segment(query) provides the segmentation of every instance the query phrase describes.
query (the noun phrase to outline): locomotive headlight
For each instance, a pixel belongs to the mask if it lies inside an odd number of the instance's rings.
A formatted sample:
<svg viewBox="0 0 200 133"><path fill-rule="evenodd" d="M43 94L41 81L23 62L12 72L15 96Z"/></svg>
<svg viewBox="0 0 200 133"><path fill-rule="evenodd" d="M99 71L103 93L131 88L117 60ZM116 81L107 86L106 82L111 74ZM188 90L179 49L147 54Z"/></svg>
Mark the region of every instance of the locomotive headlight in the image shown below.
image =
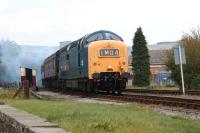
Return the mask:
<svg viewBox="0 0 200 133"><path fill-rule="evenodd" d="M108 65L108 69L112 69L112 66L110 65Z"/></svg>
<svg viewBox="0 0 200 133"><path fill-rule="evenodd" d="M124 66L119 67L122 69L124 69Z"/></svg>

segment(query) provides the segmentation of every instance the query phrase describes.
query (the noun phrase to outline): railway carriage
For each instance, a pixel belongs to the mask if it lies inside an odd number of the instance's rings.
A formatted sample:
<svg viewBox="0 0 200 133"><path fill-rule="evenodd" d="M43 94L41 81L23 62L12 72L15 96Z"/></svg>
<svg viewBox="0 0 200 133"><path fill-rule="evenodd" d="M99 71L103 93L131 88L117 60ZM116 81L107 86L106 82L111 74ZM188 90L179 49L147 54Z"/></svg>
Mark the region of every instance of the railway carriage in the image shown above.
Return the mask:
<svg viewBox="0 0 200 133"><path fill-rule="evenodd" d="M59 50L54 54L47 58L44 62L42 66L43 84L46 88L47 87L62 89L72 89L81 90L87 92L94 93L98 91L105 91L120 94L124 88L125 89L128 76L129 76L128 71L128 58L127 47L122 38L114 33L109 31L102 30L87 35L71 43Z"/></svg>
<svg viewBox="0 0 200 133"><path fill-rule="evenodd" d="M41 71L42 79L43 86L47 87L45 88L56 86L58 86L54 84L57 84L58 78L58 55L59 54L55 53L53 54L46 59L45 60L41 67Z"/></svg>

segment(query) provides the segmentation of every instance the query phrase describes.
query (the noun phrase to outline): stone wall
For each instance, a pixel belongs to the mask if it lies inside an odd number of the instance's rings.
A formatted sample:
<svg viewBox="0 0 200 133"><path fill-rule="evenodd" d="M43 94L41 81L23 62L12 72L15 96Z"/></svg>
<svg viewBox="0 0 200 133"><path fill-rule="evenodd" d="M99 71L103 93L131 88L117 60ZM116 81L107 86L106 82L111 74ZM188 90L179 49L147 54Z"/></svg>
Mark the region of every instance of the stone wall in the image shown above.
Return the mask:
<svg viewBox="0 0 200 133"><path fill-rule="evenodd" d="M12 118L8 116L1 112L0 113L0 133L34 133L31 131L26 127L18 122Z"/></svg>
<svg viewBox="0 0 200 133"><path fill-rule="evenodd" d="M31 114L24 111L22 111L8 105L0 105L0 133L69 133L60 128L57 124L55 124L47 122L47 120Z"/></svg>

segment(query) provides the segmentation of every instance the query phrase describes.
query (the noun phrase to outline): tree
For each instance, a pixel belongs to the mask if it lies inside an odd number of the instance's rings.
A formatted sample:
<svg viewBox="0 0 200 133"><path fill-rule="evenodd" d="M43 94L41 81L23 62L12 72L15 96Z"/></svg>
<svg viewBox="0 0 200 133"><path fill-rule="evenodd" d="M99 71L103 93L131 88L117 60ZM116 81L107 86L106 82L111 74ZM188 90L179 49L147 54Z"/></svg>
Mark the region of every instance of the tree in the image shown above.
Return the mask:
<svg viewBox="0 0 200 133"><path fill-rule="evenodd" d="M200 85L200 45L200 30L198 27L197 29L193 29L192 28L191 33L187 34L188 33L184 33L180 42L179 43L185 48L186 60L186 64L183 65L184 77L185 81L185 85L186 89L200 89L200 88L198 88ZM168 50L166 64L168 68L172 73L171 74L172 79L180 86L181 86L181 82L180 67L179 65L175 65L174 60L173 53L173 49L169 51Z"/></svg>
<svg viewBox="0 0 200 133"><path fill-rule="evenodd" d="M132 55L132 64L133 76L134 78L132 84L133 82L133 85L141 87L144 86L149 86L150 84L150 63L149 59L150 59L148 52L147 43L143 34L142 29L140 26L135 33L134 40L133 38Z"/></svg>

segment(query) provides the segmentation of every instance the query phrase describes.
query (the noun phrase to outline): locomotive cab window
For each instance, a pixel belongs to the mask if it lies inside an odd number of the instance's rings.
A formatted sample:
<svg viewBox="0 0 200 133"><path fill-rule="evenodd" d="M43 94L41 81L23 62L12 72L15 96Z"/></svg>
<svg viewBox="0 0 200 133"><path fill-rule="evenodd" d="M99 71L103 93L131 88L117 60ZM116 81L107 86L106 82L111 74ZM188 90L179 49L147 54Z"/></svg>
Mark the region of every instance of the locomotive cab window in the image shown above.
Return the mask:
<svg viewBox="0 0 200 133"><path fill-rule="evenodd" d="M83 44L84 48L87 48L90 42L92 42L100 40L114 40L123 41L123 39L119 36L116 34L112 32L106 31L100 31L96 32L85 37L84 42L83 40Z"/></svg>
<svg viewBox="0 0 200 133"><path fill-rule="evenodd" d="M105 40L117 40L122 41L121 38L114 34L107 32L103 35L105 35Z"/></svg>
<svg viewBox="0 0 200 133"><path fill-rule="evenodd" d="M88 47L89 43L94 41L103 40L103 36L102 33L98 33L93 35L92 35L87 38L84 45L85 48Z"/></svg>

